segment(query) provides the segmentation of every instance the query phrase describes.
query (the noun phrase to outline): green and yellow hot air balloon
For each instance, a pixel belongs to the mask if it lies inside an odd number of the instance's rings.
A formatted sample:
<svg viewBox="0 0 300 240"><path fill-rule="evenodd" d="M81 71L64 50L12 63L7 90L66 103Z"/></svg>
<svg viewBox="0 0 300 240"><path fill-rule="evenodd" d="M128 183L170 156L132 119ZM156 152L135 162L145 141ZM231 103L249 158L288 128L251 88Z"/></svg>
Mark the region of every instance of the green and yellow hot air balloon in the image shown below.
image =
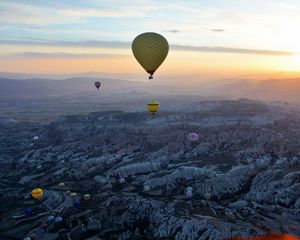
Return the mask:
<svg viewBox="0 0 300 240"><path fill-rule="evenodd" d="M139 63L146 71L146 72L150 74L149 79L152 79L154 73L163 62L167 56L169 49L169 45L166 39L162 35L152 32L147 32L139 35L133 40L132 47L132 51L136 59Z"/></svg>
<svg viewBox="0 0 300 240"><path fill-rule="evenodd" d="M148 111L153 115L155 115L158 110L159 110L160 106L159 102L157 101L150 101L149 103L148 101L147 107Z"/></svg>

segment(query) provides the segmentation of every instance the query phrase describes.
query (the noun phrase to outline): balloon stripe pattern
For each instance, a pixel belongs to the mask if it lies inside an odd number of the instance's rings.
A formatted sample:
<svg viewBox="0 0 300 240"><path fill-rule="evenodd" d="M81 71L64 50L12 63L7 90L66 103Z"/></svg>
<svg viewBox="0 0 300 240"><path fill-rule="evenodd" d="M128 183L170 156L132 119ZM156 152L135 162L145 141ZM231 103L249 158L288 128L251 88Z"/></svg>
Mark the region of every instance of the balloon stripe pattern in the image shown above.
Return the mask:
<svg viewBox="0 0 300 240"><path fill-rule="evenodd" d="M139 35L135 38L132 44L132 51L135 57L142 67L152 76L168 55L169 47L167 40L162 36L159 34L151 32L147 32Z"/></svg>
<svg viewBox="0 0 300 240"><path fill-rule="evenodd" d="M155 115L158 110L159 110L160 106L159 102L157 101L150 101L149 103L148 101L147 107L148 111L153 115Z"/></svg>
<svg viewBox="0 0 300 240"><path fill-rule="evenodd" d="M35 188L37 189L33 189L31 193L32 197L36 199L40 199L41 198L43 194L43 190L39 188Z"/></svg>

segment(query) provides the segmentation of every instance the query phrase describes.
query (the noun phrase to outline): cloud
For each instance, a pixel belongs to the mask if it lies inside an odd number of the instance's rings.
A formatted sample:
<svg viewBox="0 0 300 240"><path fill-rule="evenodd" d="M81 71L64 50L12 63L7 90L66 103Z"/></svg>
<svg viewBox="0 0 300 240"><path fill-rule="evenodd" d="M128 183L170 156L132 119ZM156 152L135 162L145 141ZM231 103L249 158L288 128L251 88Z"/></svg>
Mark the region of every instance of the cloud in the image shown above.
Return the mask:
<svg viewBox="0 0 300 240"><path fill-rule="evenodd" d="M56 52L52 53L44 52L23 52L19 53L16 53L12 55L17 57L36 58L124 58L129 57L129 55L123 54L114 54L94 53L76 53Z"/></svg>
<svg viewBox="0 0 300 240"><path fill-rule="evenodd" d="M139 12L126 10L106 9L96 9L91 8L87 9L64 9L59 11L61 15L69 17L85 18L94 17L138 17L143 16L143 14Z"/></svg>
<svg viewBox="0 0 300 240"><path fill-rule="evenodd" d="M170 30L169 30L166 32L173 33L179 33L180 31L181 30L172 29Z"/></svg>
<svg viewBox="0 0 300 240"><path fill-rule="evenodd" d="M1 24L13 26L35 25L38 26L44 25L61 24L80 23L87 22L91 18L95 18L120 17L124 18L129 17L140 17L145 15L141 12L135 11L131 9L117 7L105 8L90 7L80 8L69 8L65 6L56 6L49 3L42 5L36 5L28 3L21 2L17 3L12 1L4 2L0 2L0 20Z"/></svg>
<svg viewBox="0 0 300 240"><path fill-rule="evenodd" d="M292 5L285 3L280 3L280 5L282 8L291 10L296 9L296 7Z"/></svg>
<svg viewBox="0 0 300 240"><path fill-rule="evenodd" d="M226 30L222 29L217 29L219 28L215 29L211 29L211 31L216 32L224 32Z"/></svg>
<svg viewBox="0 0 300 240"><path fill-rule="evenodd" d="M39 46L56 47L60 47L97 48L127 49L131 49L131 42L119 41L78 41L80 42L74 41L25 41L19 40L21 41L15 40L10 41L8 40L0 40L0 45L18 46ZM295 52L258 49L235 48L225 47L214 47L200 46L178 45L174 44L169 47L173 50L178 51L206 52L217 53L225 53L248 54L264 55L279 56L288 56L299 55L300 53Z"/></svg>
<svg viewBox="0 0 300 240"><path fill-rule="evenodd" d="M30 41L14 40L8 41L10 40L0 40L0 44L6 45L27 46L38 46L59 47L73 47L94 48L129 48L131 47L131 43L129 42L115 41L47 41L49 40L41 41Z"/></svg>
<svg viewBox="0 0 300 240"><path fill-rule="evenodd" d="M198 46L200 47L194 46L174 45L173 44L172 49L182 51L188 51L203 52L222 53L227 53L246 54L266 55L281 56L289 56L298 55L297 53L285 51L266 50L258 49L250 49L238 48L218 47L208 47Z"/></svg>

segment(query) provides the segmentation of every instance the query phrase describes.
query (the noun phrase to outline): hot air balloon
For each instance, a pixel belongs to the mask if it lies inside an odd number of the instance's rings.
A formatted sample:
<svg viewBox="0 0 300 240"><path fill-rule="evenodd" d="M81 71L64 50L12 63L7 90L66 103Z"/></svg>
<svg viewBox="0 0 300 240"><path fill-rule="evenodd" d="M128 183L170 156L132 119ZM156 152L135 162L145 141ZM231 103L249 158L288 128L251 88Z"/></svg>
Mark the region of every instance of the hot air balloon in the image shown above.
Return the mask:
<svg viewBox="0 0 300 240"><path fill-rule="evenodd" d="M47 219L48 221L49 222L50 222L54 220L56 218L52 215L50 215L50 217L49 215Z"/></svg>
<svg viewBox="0 0 300 240"><path fill-rule="evenodd" d="M84 196L84 200L89 200L91 198L90 194L85 194Z"/></svg>
<svg viewBox="0 0 300 240"><path fill-rule="evenodd" d="M101 83L98 81L97 80L94 84L97 89L98 91L101 86Z"/></svg>
<svg viewBox="0 0 300 240"><path fill-rule="evenodd" d="M210 200L211 196L211 194L210 193L206 193L205 192L204 197L206 200Z"/></svg>
<svg viewBox="0 0 300 240"><path fill-rule="evenodd" d="M80 206L80 199L74 199L73 202L73 206L77 208Z"/></svg>
<svg viewBox="0 0 300 240"><path fill-rule="evenodd" d="M73 197L77 196L77 193L73 192L72 193L71 191L70 196Z"/></svg>
<svg viewBox="0 0 300 240"><path fill-rule="evenodd" d="M187 187L186 190L186 196L188 197L192 197L193 195L193 191L192 187Z"/></svg>
<svg viewBox="0 0 300 240"><path fill-rule="evenodd" d="M159 34L152 32L148 32L138 35L133 41L132 46L132 50L133 54L140 65L144 68L146 72L150 74L149 79L152 79L154 73L163 62L167 56L169 49L169 45L167 41L164 37Z"/></svg>
<svg viewBox="0 0 300 240"><path fill-rule="evenodd" d="M63 218L62 220L62 217L58 216L54 219L55 223L59 223L58 224L62 222Z"/></svg>
<svg viewBox="0 0 300 240"><path fill-rule="evenodd" d="M42 165L39 165L35 168L38 170L42 168Z"/></svg>
<svg viewBox="0 0 300 240"><path fill-rule="evenodd" d="M34 136L33 139L34 141L38 141L39 139L39 137L38 136Z"/></svg>
<svg viewBox="0 0 300 240"><path fill-rule="evenodd" d="M199 139L199 137L197 133L190 133L188 136L188 140L191 142L197 142Z"/></svg>
<svg viewBox="0 0 300 240"><path fill-rule="evenodd" d="M30 208L25 208L24 210L24 214L27 216L31 215L32 213L32 209Z"/></svg>
<svg viewBox="0 0 300 240"><path fill-rule="evenodd" d="M120 177L119 182L121 184L125 183L125 181L126 181L124 177Z"/></svg>
<svg viewBox="0 0 300 240"><path fill-rule="evenodd" d="M32 190L31 194L33 198L39 200L43 195L43 190L40 188L36 188Z"/></svg>
<svg viewBox="0 0 300 240"><path fill-rule="evenodd" d="M148 101L147 107L148 111L153 115L155 115L158 110L159 110L160 106L159 102L157 101L150 101L149 103Z"/></svg>

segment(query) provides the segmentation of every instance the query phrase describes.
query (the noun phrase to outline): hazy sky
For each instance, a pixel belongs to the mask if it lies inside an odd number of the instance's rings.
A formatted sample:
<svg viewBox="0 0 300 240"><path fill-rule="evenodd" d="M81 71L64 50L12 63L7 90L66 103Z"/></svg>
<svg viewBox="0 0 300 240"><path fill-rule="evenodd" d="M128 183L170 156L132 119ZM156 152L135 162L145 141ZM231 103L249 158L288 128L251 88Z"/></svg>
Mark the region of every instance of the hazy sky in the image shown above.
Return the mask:
<svg viewBox="0 0 300 240"><path fill-rule="evenodd" d="M143 70L133 58L130 47L132 41L136 35L149 31L157 32L165 36L171 46L168 58L155 75L214 74L223 77L227 76L288 71L298 71L300 67L300 58L297 54L300 50L300 0L274 0L270 1L254 0L184 0L180 1L172 0L163 1L159 0L132 0L128 1L114 0L60 0L0 0L0 72L68 73L92 71L103 72L114 72L143 73Z"/></svg>

